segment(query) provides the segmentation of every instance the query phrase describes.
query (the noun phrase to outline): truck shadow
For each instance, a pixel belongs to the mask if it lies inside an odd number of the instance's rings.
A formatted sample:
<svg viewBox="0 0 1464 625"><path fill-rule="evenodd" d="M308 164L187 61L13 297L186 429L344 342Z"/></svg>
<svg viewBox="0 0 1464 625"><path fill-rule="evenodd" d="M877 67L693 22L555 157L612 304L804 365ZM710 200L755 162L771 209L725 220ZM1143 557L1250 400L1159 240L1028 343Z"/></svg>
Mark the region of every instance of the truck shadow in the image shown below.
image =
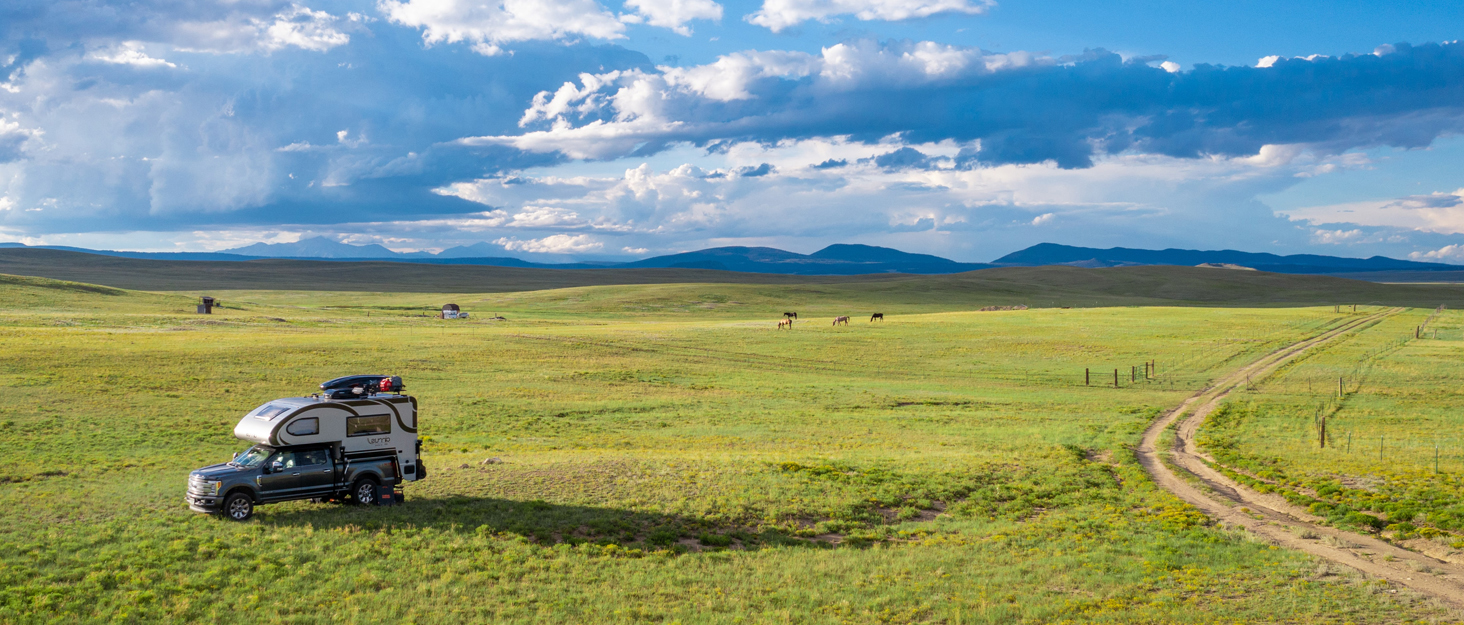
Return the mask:
<svg viewBox="0 0 1464 625"><path fill-rule="evenodd" d="M851 545L842 535L830 534L804 538L785 531L764 529L756 530L736 524L717 524L698 518L601 507L454 495L411 499L400 505L363 507L346 504L321 504L294 502L261 507L256 516L257 522L270 526L309 526L315 528L358 528L367 530L433 528L457 533L519 536L544 546L560 543L614 545L625 549L695 551L714 549L755 549L782 546L820 549Z"/></svg>

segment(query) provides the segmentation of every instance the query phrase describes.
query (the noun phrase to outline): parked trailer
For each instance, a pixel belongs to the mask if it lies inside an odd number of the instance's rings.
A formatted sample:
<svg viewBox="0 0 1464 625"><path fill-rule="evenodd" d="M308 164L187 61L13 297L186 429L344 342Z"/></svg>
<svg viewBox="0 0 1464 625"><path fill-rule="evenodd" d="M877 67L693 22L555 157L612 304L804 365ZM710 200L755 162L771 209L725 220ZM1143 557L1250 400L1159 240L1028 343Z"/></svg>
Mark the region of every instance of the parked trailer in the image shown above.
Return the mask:
<svg viewBox="0 0 1464 625"><path fill-rule="evenodd" d="M405 394L401 378L375 375L341 377L321 384L321 392L310 396L276 399L245 414L233 431L237 438L254 444L227 462L197 469L190 474L186 498L190 509L241 521L249 518L259 504L302 499L349 500L362 505L402 501L399 493L393 492L403 483L425 478L427 473L421 461L421 444L417 434L417 399Z"/></svg>

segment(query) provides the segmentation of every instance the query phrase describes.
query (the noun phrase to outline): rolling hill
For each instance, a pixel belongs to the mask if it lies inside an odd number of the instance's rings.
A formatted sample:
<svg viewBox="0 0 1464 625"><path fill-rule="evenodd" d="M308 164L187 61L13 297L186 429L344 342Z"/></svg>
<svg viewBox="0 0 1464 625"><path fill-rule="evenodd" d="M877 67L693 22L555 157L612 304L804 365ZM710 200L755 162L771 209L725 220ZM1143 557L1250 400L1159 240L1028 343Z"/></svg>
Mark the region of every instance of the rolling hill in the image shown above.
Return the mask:
<svg viewBox="0 0 1464 625"><path fill-rule="evenodd" d="M54 250L0 249L0 273L41 277L148 291L302 290L309 291L451 293L497 293L594 286L663 284L764 285L767 296L796 301L805 290L838 291L891 303L941 301L954 308L1018 304L1073 307L1131 305L1279 306L1372 303L1428 307L1464 307L1464 286L1432 284L1404 285L1375 283L1341 278L1170 266L1144 266L1097 269L1063 266L998 268L943 275L880 274L851 276L806 276L742 273L690 268L548 269L406 263L280 260L228 261L166 261L107 257Z"/></svg>

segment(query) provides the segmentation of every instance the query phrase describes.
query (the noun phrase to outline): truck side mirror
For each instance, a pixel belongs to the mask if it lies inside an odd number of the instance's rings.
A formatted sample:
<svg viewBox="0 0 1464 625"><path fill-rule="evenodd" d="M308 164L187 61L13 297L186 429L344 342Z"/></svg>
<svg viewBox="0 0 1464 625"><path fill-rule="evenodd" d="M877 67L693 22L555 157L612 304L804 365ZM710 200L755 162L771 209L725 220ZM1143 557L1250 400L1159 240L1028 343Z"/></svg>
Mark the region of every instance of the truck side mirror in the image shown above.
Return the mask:
<svg viewBox="0 0 1464 625"><path fill-rule="evenodd" d="M239 452L234 452L233 455L233 459L237 460L238 456L239 456Z"/></svg>
<svg viewBox="0 0 1464 625"><path fill-rule="evenodd" d="M283 464L277 460L271 466L269 472L274 473L283 472L284 468Z"/></svg>

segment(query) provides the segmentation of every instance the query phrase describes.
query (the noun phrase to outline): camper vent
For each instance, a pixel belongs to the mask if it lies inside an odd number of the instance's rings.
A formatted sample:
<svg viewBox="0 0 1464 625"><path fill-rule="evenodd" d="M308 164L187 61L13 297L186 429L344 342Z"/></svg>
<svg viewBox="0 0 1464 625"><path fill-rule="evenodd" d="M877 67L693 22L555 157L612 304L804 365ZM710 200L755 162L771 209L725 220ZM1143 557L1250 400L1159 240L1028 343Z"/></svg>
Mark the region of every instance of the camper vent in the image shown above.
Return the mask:
<svg viewBox="0 0 1464 625"><path fill-rule="evenodd" d="M405 388L401 378L396 376L374 375L355 375L338 378L323 383L319 386L323 395L331 399L344 399L367 396L378 393L387 392L401 393Z"/></svg>

